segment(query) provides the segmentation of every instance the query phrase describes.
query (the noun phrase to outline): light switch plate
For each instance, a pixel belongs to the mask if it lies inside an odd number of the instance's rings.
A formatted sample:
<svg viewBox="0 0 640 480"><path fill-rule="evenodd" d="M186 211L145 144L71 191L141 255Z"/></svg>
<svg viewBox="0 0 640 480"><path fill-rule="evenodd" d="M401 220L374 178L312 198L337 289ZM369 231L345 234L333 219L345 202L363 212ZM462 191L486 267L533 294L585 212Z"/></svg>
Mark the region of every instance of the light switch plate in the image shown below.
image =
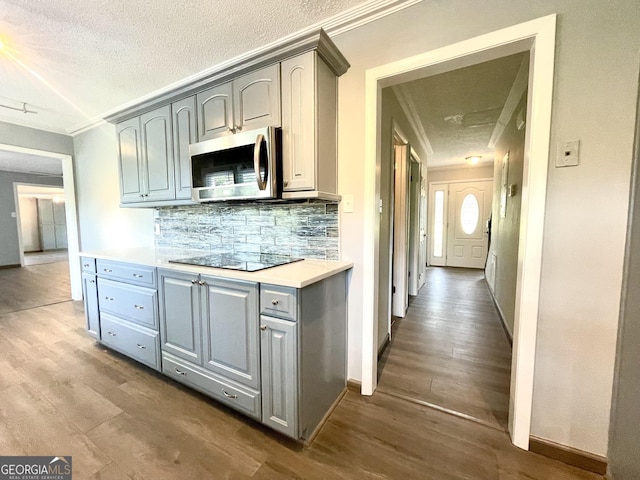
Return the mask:
<svg viewBox="0 0 640 480"><path fill-rule="evenodd" d="M353 213L354 211L354 195L352 194L347 194L342 196L342 209L343 213Z"/></svg>
<svg viewBox="0 0 640 480"><path fill-rule="evenodd" d="M559 142L558 147L556 159L556 168L564 167L575 166L579 165L579 159L580 141L576 139L575 141Z"/></svg>

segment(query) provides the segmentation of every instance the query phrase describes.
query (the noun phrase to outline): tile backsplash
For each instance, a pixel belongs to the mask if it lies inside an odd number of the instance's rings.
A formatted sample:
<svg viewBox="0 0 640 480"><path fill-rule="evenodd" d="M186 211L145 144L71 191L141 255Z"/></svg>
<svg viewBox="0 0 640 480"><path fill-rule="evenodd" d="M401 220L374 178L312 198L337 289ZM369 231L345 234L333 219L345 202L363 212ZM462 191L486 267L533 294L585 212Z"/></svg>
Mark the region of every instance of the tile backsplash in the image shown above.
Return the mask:
<svg viewBox="0 0 640 480"><path fill-rule="evenodd" d="M340 254L338 204L315 201L302 204L252 204L234 205L210 203L191 206L165 207L156 209L154 221L156 225L155 245L161 252L195 251L203 253L231 253L252 260L262 254L289 255L293 257L329 260L339 260Z"/></svg>

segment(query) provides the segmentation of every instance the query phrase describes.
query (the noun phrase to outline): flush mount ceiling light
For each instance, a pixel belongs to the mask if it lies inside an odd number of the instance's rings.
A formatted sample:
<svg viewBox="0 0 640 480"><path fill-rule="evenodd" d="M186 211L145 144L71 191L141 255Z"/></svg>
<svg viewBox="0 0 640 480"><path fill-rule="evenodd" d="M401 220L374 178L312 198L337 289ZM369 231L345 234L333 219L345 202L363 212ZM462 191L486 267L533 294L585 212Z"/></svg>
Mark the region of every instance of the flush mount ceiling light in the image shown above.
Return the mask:
<svg viewBox="0 0 640 480"><path fill-rule="evenodd" d="M477 155L475 156L471 156L465 157L465 160L468 162L473 165L478 163L482 157Z"/></svg>

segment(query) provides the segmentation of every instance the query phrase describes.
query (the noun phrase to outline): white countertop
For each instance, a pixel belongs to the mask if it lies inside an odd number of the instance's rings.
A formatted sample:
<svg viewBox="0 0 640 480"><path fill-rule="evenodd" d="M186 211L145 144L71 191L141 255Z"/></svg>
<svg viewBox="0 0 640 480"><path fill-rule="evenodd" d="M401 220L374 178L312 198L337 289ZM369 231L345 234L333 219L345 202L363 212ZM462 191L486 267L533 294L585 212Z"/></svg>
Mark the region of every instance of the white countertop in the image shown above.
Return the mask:
<svg viewBox="0 0 640 480"><path fill-rule="evenodd" d="M343 261L329 261L308 259L255 272L247 272L218 268L181 264L169 263L169 259L183 258L191 256L195 256L194 252L176 253L163 253L157 252L152 248L131 248L81 252L80 256L132 263L197 274L212 275L217 277L251 281L298 288L302 288L338 273L349 269L353 266L353 262ZM206 253L200 252L200 256Z"/></svg>

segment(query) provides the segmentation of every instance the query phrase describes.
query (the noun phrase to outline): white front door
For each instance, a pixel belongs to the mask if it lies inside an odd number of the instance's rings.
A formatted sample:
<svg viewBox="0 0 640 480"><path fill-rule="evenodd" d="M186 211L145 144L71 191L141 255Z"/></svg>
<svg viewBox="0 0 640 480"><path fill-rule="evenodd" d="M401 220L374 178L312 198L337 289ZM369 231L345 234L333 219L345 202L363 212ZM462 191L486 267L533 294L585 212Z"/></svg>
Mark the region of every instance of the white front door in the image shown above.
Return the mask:
<svg viewBox="0 0 640 480"><path fill-rule="evenodd" d="M487 221L491 211L493 181L477 181L475 182L453 183L449 185L449 200L446 265L455 267L476 268L484 268L488 248Z"/></svg>

